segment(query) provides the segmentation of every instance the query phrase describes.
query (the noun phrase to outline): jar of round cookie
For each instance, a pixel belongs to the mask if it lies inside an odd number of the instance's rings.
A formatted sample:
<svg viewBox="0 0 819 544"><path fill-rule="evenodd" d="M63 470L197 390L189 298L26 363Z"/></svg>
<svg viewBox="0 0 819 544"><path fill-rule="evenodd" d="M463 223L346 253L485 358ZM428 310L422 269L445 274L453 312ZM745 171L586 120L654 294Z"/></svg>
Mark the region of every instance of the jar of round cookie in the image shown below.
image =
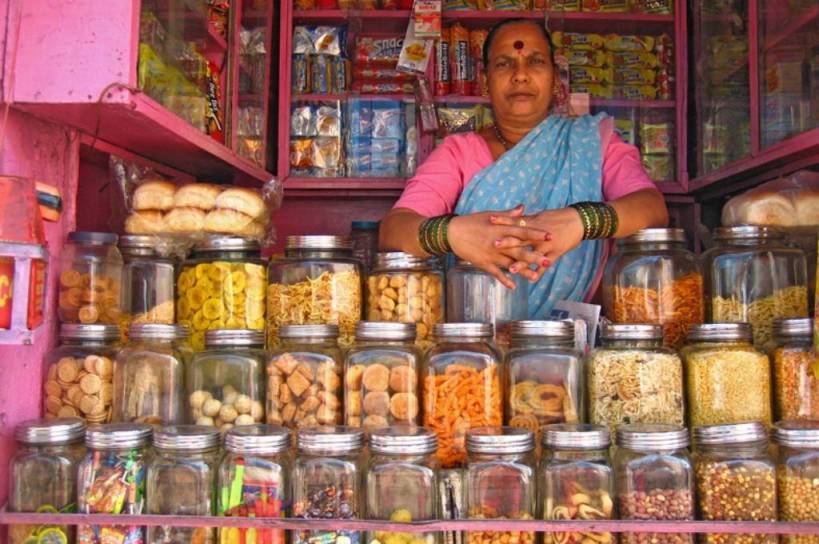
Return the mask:
<svg viewBox="0 0 819 544"><path fill-rule="evenodd" d="M123 256L124 263L123 272L123 315L125 319L125 325L150 323L161 324L175 324L175 303L176 263L173 258L160 255L157 249L159 238L152 236L126 235L119 238L119 248Z"/></svg>
<svg viewBox="0 0 819 544"><path fill-rule="evenodd" d="M62 253L58 293L58 316L61 323L97 324L119 324L122 309L121 290L123 259L117 247L118 236L110 233L76 231L68 234L68 239Z"/></svg>
<svg viewBox="0 0 819 544"><path fill-rule="evenodd" d="M83 440L86 427L84 421L78 418L58 418L50 420L31 420L18 424L14 432L17 449L10 463L10 485L8 509L12 512L67 513L76 511L77 467L85 455ZM10 544L22 544L36 542L70 542L74 540L75 529L70 526L46 525L10 525L8 538Z"/></svg>
<svg viewBox="0 0 819 544"><path fill-rule="evenodd" d="M267 288L268 312L267 332L269 346L276 346L279 340L278 330L285 325L324 324L337 325L340 330L339 343L348 347L353 341L355 326L362 316L363 294L363 268L361 263L353 257L351 241L345 237L321 235L287 236L284 259L271 260L268 271L269 284Z"/></svg>
<svg viewBox="0 0 819 544"><path fill-rule="evenodd" d="M188 330L181 326L157 324L133 324L130 328L130 342L116 357L114 375L114 421L144 423L155 425L183 424L187 419L185 373L185 367L190 361L192 353L185 343L188 337Z"/></svg>
<svg viewBox="0 0 819 544"><path fill-rule="evenodd" d="M789 522L804 521L819 522L819 446L819 422L801 420L777 422L773 430L773 438L777 445L777 482L780 520ZM783 536L782 540L783 544L816 544L819 540L819 536Z"/></svg>
<svg viewBox="0 0 819 544"><path fill-rule="evenodd" d="M398 424L418 424L420 406L418 373L420 369L420 354L414 343L416 336L416 326L411 323L401 323L362 321L356 327L356 344L346 353L344 376L345 421L348 426L363 427L366 431Z"/></svg>
<svg viewBox="0 0 819 544"><path fill-rule="evenodd" d="M191 346L198 351L205 348L205 333L210 330L227 329L243 329L264 330L266 270L258 241L233 236L208 236L194 248L192 255L183 263L176 285L177 307L177 323L188 327L191 332Z"/></svg>
<svg viewBox="0 0 819 544"><path fill-rule="evenodd" d="M264 389L263 376L265 360L263 331L244 329L207 331L206 338L206 351L195 353L187 372L188 419L198 425L216 427L225 432L236 426L249 425L262 422L264 418Z"/></svg>
<svg viewBox="0 0 819 544"><path fill-rule="evenodd" d="M778 319L774 324L774 338L771 356L773 366L774 400L774 410L775 420L819 420L819 363L813 343L813 319L805 318Z"/></svg>
<svg viewBox="0 0 819 544"><path fill-rule="evenodd" d="M62 324L59 333L60 346L46 355L44 359L44 412L46 418L65 417L83 417L90 425L110 422L112 414L114 361L121 333L116 325L98 325Z"/></svg>
<svg viewBox="0 0 819 544"><path fill-rule="evenodd" d="M280 346L271 354L267 364L267 423L275 425L283 425L292 429L341 424L343 414L342 385L343 357L337 341L339 330L337 325L286 325L279 329Z"/></svg>

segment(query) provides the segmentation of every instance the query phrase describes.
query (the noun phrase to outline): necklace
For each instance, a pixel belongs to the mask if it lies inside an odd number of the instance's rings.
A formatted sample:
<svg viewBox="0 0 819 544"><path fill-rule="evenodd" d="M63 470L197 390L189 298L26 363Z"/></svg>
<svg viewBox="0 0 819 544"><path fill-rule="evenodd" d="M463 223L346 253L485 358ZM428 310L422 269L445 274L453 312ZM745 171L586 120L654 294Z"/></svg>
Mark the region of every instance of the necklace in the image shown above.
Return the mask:
<svg viewBox="0 0 819 544"><path fill-rule="evenodd" d="M513 146L513 144L510 144L503 136L500 130L496 124L492 124L494 132L499 142L503 145L506 150L510 150Z"/></svg>

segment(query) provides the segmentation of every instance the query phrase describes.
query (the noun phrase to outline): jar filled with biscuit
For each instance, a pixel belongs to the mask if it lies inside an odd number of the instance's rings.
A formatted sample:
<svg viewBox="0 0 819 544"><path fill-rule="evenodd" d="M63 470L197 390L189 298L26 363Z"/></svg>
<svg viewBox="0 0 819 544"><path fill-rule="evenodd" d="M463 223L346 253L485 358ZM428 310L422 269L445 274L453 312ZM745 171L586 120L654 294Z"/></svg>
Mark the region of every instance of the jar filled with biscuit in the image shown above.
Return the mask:
<svg viewBox="0 0 819 544"><path fill-rule="evenodd" d="M267 365L267 423L275 425L282 425L294 429L340 424L343 416L342 384L343 357L337 341L340 329L335 325L284 325L278 332L281 344L271 355Z"/></svg>
<svg viewBox="0 0 819 544"><path fill-rule="evenodd" d="M244 329L224 329L206 332L206 350L195 354L187 371L188 419L198 425L216 427L224 433L235 427L260 423L264 420L264 387L263 378L265 359L263 331Z"/></svg>
<svg viewBox="0 0 819 544"><path fill-rule="evenodd" d="M813 334L814 320L809 318L778 319L774 324L774 339L771 353L774 381L774 408L775 420L810 420L819 421L819 361L813 343Z"/></svg>
<svg viewBox="0 0 819 544"><path fill-rule="evenodd" d="M119 248L124 258L123 279L123 313L125 325L149 323L172 325L175 321L175 262L173 258L161 256L157 251L157 238L150 236L127 235L119 237Z"/></svg>
<svg viewBox="0 0 819 544"><path fill-rule="evenodd" d="M120 335L119 327L112 325L96 325L62 324L59 333L60 346L46 355L44 359L45 367L43 374L45 378L43 395L45 417L49 419L60 417L82 417L90 424L110 423L112 414L114 361L117 352Z"/></svg>
<svg viewBox="0 0 819 544"><path fill-rule="evenodd" d="M353 257L351 242L347 237L319 235L304 236L287 236L284 259L272 260L269 265L267 294L268 306L268 340L271 347L279 342L279 329L285 325L309 325L326 324L338 326L340 330L339 341L342 346L352 345L356 323L361 319L363 299L363 265Z"/></svg>
<svg viewBox="0 0 819 544"><path fill-rule="evenodd" d="M420 354L414 343L416 335L416 325L408 323L376 322L367 321L358 323L356 331L356 344L346 355L344 375L346 424L355 427L363 427L366 431L400 424L418 424L420 408L418 374L420 367Z"/></svg>
<svg viewBox="0 0 819 544"><path fill-rule="evenodd" d="M819 421L786 421L777 423L773 431L773 437L778 446L777 461L777 482L780 520L789 522L804 521L819 522ZM818 538L806 536L785 536L781 542L788 544L815 544Z"/></svg>
<svg viewBox="0 0 819 544"><path fill-rule="evenodd" d="M191 359L190 349L185 345L188 337L187 329L180 326L156 324L133 324L130 328L130 342L116 357L114 374L114 421L144 423L155 425L183 424L187 419L187 409L185 399L185 367Z"/></svg>
<svg viewBox="0 0 819 544"><path fill-rule="evenodd" d="M177 323L188 327L191 332L191 346L197 351L205 348L205 332L220 329L245 329L264 330L266 271L258 242L238 237L224 236L210 236L196 246L192 255L183 265L177 281Z"/></svg>
<svg viewBox="0 0 819 544"><path fill-rule="evenodd" d="M76 231L70 233L62 254L58 293L58 316L61 323L97 324L119 324L122 312L121 289L123 266L122 256L117 248L118 235L109 233Z"/></svg>

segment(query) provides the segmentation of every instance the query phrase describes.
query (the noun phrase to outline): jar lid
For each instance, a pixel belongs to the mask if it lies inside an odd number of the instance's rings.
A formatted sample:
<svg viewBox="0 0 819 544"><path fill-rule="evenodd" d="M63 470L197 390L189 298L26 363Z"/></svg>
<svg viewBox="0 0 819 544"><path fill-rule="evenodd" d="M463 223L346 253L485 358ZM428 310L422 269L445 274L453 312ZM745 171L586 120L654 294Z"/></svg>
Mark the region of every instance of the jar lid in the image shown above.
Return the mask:
<svg viewBox="0 0 819 544"><path fill-rule="evenodd" d="M252 329L217 329L205 332L205 344L207 348L230 346L245 346L254 347L263 346L265 342L265 336L263 331Z"/></svg>
<svg viewBox="0 0 819 544"><path fill-rule="evenodd" d="M606 323L602 325L601 338L607 340L657 340L662 339L662 326L655 324L622 324Z"/></svg>
<svg viewBox="0 0 819 544"><path fill-rule="evenodd" d="M85 443L89 448L98 449L114 449L141 448L147 446L151 438L153 427L147 424L125 423L114 423L90 427L86 430Z"/></svg>
<svg viewBox="0 0 819 544"><path fill-rule="evenodd" d="M113 233L82 231L73 231L68 234L68 240L72 242L96 245L116 245L118 241L119 236Z"/></svg>
<svg viewBox="0 0 819 544"><path fill-rule="evenodd" d="M195 251L260 251L261 247L259 241L236 236L208 236L195 246Z"/></svg>
<svg viewBox="0 0 819 544"><path fill-rule="evenodd" d="M141 235L123 235L119 237L119 246L121 250L134 249L143 249L150 250L155 253L157 243L157 239L155 236Z"/></svg>
<svg viewBox="0 0 819 544"><path fill-rule="evenodd" d="M349 237L329 235L291 235L286 238L286 249L306 249L329 250L346 250L351 249L352 245Z"/></svg>
<svg viewBox="0 0 819 544"><path fill-rule="evenodd" d="M323 426L321 427L307 428L299 430L297 436L297 447L299 451L310 454L317 453L338 454L356 452L364 446L364 433L361 429L345 426Z"/></svg>
<svg viewBox="0 0 819 544"><path fill-rule="evenodd" d="M404 252L381 252L376 254L375 259L375 268L380 270L383 269L426 269L431 267L431 263L429 262L429 258L420 258Z"/></svg>
<svg viewBox="0 0 819 544"><path fill-rule="evenodd" d="M289 450L291 443L291 431L285 427L263 424L254 424L231 428L225 436L224 446L227 451L242 455L250 454L265 455L270 455Z"/></svg>
<svg viewBox="0 0 819 544"><path fill-rule="evenodd" d="M201 451L214 449L219 446L221 439L221 434L219 430L213 427L197 425L177 425L161 427L153 432L153 444L156 449L167 450Z"/></svg>
<svg viewBox="0 0 819 544"><path fill-rule="evenodd" d="M132 324L129 329L129 337L132 339L148 339L171 340L188 337L189 333L187 327L179 325L157 324Z"/></svg>
<svg viewBox="0 0 819 544"><path fill-rule="evenodd" d="M689 444L689 435L687 429L681 426L664 424L626 424L617 428L616 435L617 446L639 451L676 450L686 448Z"/></svg>
<svg viewBox="0 0 819 544"><path fill-rule="evenodd" d="M779 318L774 321L773 328L773 335L776 337L789 338L798 337L809 337L813 335L814 320L810 318Z"/></svg>
<svg viewBox="0 0 819 544"><path fill-rule="evenodd" d="M70 417L47 420L42 419L25 421L17 425L14 435L16 442L32 445L47 445L78 442L83 439L86 429L86 422L79 418Z"/></svg>
<svg viewBox="0 0 819 544"><path fill-rule="evenodd" d="M438 323L433 326L433 335L438 338L443 339L457 337L490 338L494 335L494 326L489 323L472 323L463 322L459 323Z"/></svg>
<svg viewBox="0 0 819 544"><path fill-rule="evenodd" d="M636 233L623 239L620 243L623 245L627 245L645 243L671 243L673 242L686 243L686 237L684 229L676 228L647 228L636 232Z"/></svg>
<svg viewBox="0 0 819 544"><path fill-rule="evenodd" d="M776 442L783 446L796 448L819 449L819 421L797 420L799 421L781 421L776 423L773 430L773 436Z"/></svg>
<svg viewBox="0 0 819 544"><path fill-rule="evenodd" d="M370 432L369 439L370 450L374 453L389 455L416 455L429 454L435 452L438 446L437 436L432 430L422 427L407 425L398 425L393 427L377 429Z"/></svg>
<svg viewBox="0 0 819 544"><path fill-rule="evenodd" d="M313 325L284 325L279 328L278 336L283 339L323 338L337 338L339 335L339 329L337 325L331 324L315 324Z"/></svg>
<svg viewBox="0 0 819 544"><path fill-rule="evenodd" d="M355 336L357 340L414 340L416 337L416 325L412 323L405 323L378 321L360 321L356 326Z"/></svg>
<svg viewBox="0 0 819 544"><path fill-rule="evenodd" d="M515 427L479 427L466 432L466 449L468 453L505 454L526 453L532 451L535 445L533 432L529 430Z"/></svg>
<svg viewBox="0 0 819 544"><path fill-rule="evenodd" d="M694 435L696 444L701 445L720 445L743 444L767 441L768 435L766 429L762 423L758 422L749 422L749 423L703 426L695 428Z"/></svg>
<svg viewBox="0 0 819 544"><path fill-rule="evenodd" d="M373 231L377 231L379 227L379 221L351 221L351 229Z"/></svg>
<svg viewBox="0 0 819 544"><path fill-rule="evenodd" d="M541 337L556 338L570 340L574 338L574 323L569 321L557 320L522 320L511 322L511 333L513 340L529 337Z"/></svg>
<svg viewBox="0 0 819 544"><path fill-rule="evenodd" d="M742 240L750 240L760 238L778 239L783 238L783 233L774 227L747 225L727 227L719 227L714 232L714 236L715 240L723 241Z"/></svg>
<svg viewBox="0 0 819 544"><path fill-rule="evenodd" d="M741 341L750 342L752 339L752 328L750 324L742 322L734 323L726 323L695 324L691 326L688 336L688 341Z"/></svg>
<svg viewBox="0 0 819 544"><path fill-rule="evenodd" d="M59 332L59 336L60 340L86 340L109 341L118 340L120 337L120 329L117 325L61 324Z"/></svg>
<svg viewBox="0 0 819 544"><path fill-rule="evenodd" d="M562 424L550 424L543 428L542 441L543 447L559 450L570 450L575 449L592 450L609 448L611 441L610 431L603 425L564 423Z"/></svg>

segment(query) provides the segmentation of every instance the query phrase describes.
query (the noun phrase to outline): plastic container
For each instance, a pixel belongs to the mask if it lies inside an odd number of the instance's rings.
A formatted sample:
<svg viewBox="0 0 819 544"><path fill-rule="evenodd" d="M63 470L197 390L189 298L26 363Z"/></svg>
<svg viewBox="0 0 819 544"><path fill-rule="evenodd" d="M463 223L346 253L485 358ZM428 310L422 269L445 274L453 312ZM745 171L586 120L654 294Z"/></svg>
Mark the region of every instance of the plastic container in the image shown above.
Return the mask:
<svg viewBox="0 0 819 544"><path fill-rule="evenodd" d="M117 234L93 232L78 232L70 232L62 253L58 294L58 317L61 323L96 324L119 324L122 310L121 291L123 260L117 246Z"/></svg>
<svg viewBox="0 0 819 544"><path fill-rule="evenodd" d="M793 422L778 422L773 431L773 438L778 445L777 470L777 482L779 506L779 517L781 521L819 521L819 488L816 484L816 480L819 476L819 422L793 421ZM804 536L784 536L782 542L786 544L806 544L815 542L816 537Z"/></svg>
<svg viewBox="0 0 819 544"><path fill-rule="evenodd" d="M378 251L379 223L375 221L352 221L350 237L352 246L352 251L353 257L359 260L363 265L365 272L369 272L374 263L375 256Z"/></svg>
<svg viewBox="0 0 819 544"><path fill-rule="evenodd" d="M774 388L774 410L775 420L819 420L819 360L814 349L812 336L814 324L813 319L806 318L778 319L774 324L774 337L771 358L773 366Z"/></svg>
<svg viewBox="0 0 819 544"><path fill-rule="evenodd" d="M150 236L127 235L119 238L119 248L124 259L123 276L123 310L127 324L142 324L146 323L163 324L175 324L175 262L172 258L160 256L156 248L157 238Z"/></svg>

